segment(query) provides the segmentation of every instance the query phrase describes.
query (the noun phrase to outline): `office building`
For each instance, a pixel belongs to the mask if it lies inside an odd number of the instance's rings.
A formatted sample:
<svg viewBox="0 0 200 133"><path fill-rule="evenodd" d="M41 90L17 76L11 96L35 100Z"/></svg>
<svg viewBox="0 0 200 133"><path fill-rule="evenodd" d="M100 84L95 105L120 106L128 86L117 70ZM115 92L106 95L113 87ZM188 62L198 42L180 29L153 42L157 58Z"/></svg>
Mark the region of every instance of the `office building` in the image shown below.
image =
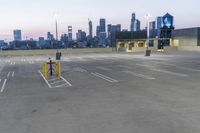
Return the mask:
<svg viewBox="0 0 200 133"><path fill-rule="evenodd" d="M156 22L154 21L150 22L149 23L149 29L151 30L155 30L156 28Z"/></svg>
<svg viewBox="0 0 200 133"><path fill-rule="evenodd" d="M73 37L72 30L72 26L68 26L68 40L71 41L73 40L73 38L72 35Z"/></svg>
<svg viewBox="0 0 200 133"><path fill-rule="evenodd" d="M100 26L99 24L100 28L100 32L106 32L106 20L104 19L100 19Z"/></svg>
<svg viewBox="0 0 200 133"><path fill-rule="evenodd" d="M87 33L81 30L78 30L77 34L76 32L76 37L78 42L82 42L87 40L86 34Z"/></svg>
<svg viewBox="0 0 200 133"><path fill-rule="evenodd" d="M135 22L135 27L134 31L140 31L141 27L140 29L141 25L141 22L137 19Z"/></svg>
<svg viewBox="0 0 200 133"><path fill-rule="evenodd" d="M157 36L160 37L161 28L163 27L163 18L164 17L160 16L156 18L156 26L157 32Z"/></svg>
<svg viewBox="0 0 200 133"><path fill-rule="evenodd" d="M55 35L51 34L51 32L48 32L47 35L47 40L51 41L54 40L54 36Z"/></svg>
<svg viewBox="0 0 200 133"><path fill-rule="evenodd" d="M108 24L107 27L107 32L110 33L112 28L112 24Z"/></svg>
<svg viewBox="0 0 200 133"><path fill-rule="evenodd" d="M21 41L22 39L21 30L15 30L13 31L14 35L14 41Z"/></svg>
<svg viewBox="0 0 200 133"><path fill-rule="evenodd" d="M134 31L135 27L136 15L135 13L132 13L131 23L130 27L130 31Z"/></svg>
<svg viewBox="0 0 200 133"><path fill-rule="evenodd" d="M45 38L43 37L39 37L38 41L37 46L41 48L42 47L45 45Z"/></svg>
<svg viewBox="0 0 200 133"><path fill-rule="evenodd" d="M130 31L140 31L140 28L141 24L139 20L137 19L136 18L136 14L134 13L132 13L131 23L130 27Z"/></svg>
<svg viewBox="0 0 200 133"><path fill-rule="evenodd" d="M96 31L96 36L99 36L100 30L100 26L97 26Z"/></svg>
<svg viewBox="0 0 200 133"><path fill-rule="evenodd" d="M89 37L92 38L93 36L93 27L92 22L93 21L89 20Z"/></svg>

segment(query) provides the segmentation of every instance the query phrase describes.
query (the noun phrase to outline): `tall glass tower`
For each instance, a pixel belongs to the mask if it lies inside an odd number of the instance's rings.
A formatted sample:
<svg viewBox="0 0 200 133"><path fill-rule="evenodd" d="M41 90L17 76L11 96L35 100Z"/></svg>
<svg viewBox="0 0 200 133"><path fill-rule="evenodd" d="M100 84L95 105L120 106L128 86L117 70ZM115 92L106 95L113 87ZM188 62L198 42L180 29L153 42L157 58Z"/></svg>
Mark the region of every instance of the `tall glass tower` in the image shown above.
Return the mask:
<svg viewBox="0 0 200 133"><path fill-rule="evenodd" d="M92 39L93 35L93 29L92 22L93 21L89 20L89 35Z"/></svg>

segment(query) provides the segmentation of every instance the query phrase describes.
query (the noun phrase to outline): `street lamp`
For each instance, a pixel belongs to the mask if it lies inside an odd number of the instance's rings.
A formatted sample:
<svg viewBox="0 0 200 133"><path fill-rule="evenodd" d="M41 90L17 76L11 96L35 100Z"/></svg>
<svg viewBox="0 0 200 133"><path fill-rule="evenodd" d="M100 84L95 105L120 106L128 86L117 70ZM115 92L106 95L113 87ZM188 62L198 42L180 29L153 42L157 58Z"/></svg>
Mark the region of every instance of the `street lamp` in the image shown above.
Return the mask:
<svg viewBox="0 0 200 133"><path fill-rule="evenodd" d="M147 21L147 43L146 52L146 56L150 56L149 46L150 40L150 33L149 22L149 18L152 16L150 14L146 14L145 17Z"/></svg>
<svg viewBox="0 0 200 133"><path fill-rule="evenodd" d="M55 20L56 32L56 41L58 41L58 31L57 18L57 14L55 12L54 18L55 16Z"/></svg>

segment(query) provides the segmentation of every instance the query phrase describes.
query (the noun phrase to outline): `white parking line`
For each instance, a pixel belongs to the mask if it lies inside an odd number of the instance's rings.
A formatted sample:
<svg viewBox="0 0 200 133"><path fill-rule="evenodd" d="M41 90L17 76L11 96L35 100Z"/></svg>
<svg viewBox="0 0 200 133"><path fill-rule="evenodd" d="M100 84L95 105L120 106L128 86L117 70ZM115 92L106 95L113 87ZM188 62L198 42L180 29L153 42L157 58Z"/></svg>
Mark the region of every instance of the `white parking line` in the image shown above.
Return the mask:
<svg viewBox="0 0 200 133"><path fill-rule="evenodd" d="M71 86L73 85L66 80L66 79L61 76L61 80L62 79L70 86Z"/></svg>
<svg viewBox="0 0 200 133"><path fill-rule="evenodd" d="M74 71L81 72L84 73L82 72L87 72L87 70L77 67L73 69L75 70Z"/></svg>
<svg viewBox="0 0 200 133"><path fill-rule="evenodd" d="M198 69L189 68L185 67L177 67L177 68L189 71L200 72L200 70Z"/></svg>
<svg viewBox="0 0 200 133"><path fill-rule="evenodd" d="M189 75L186 74L178 73L165 70L157 69L149 69L153 71L165 73L177 76L183 77L187 77Z"/></svg>
<svg viewBox="0 0 200 133"><path fill-rule="evenodd" d="M66 85L70 86L71 88L72 84L68 82L65 78L61 76L60 79L57 79L58 80L60 81L56 81L56 79L53 79L48 80L51 81L55 81L53 83L49 83L47 79L46 79L40 70L38 71L45 81L49 88L57 88L62 87ZM58 86L53 86L51 85L55 84L60 82L65 82L65 84L57 85ZM60 80L61 79L63 80Z"/></svg>
<svg viewBox="0 0 200 133"><path fill-rule="evenodd" d="M52 82L49 84L53 85L58 83L63 82L63 80L59 80L59 81Z"/></svg>
<svg viewBox="0 0 200 133"><path fill-rule="evenodd" d="M151 80L152 80L156 79L153 77L141 74L130 71L122 71L122 72L130 74L134 76L136 76L140 78Z"/></svg>
<svg viewBox="0 0 200 133"><path fill-rule="evenodd" d="M1 93L4 91L7 80L8 79L4 79L4 81L1 89Z"/></svg>
<svg viewBox="0 0 200 133"><path fill-rule="evenodd" d="M14 77L15 72L12 72L12 77Z"/></svg>
<svg viewBox="0 0 200 133"><path fill-rule="evenodd" d="M40 70L38 71L45 81L49 88L53 88L52 87L46 79Z"/></svg>
<svg viewBox="0 0 200 133"><path fill-rule="evenodd" d="M10 75L10 72L8 72L7 77L7 79Z"/></svg>
<svg viewBox="0 0 200 133"><path fill-rule="evenodd" d="M57 78L53 78L55 79L46 80L49 82L57 80Z"/></svg>
<svg viewBox="0 0 200 133"><path fill-rule="evenodd" d="M1 83L1 78L0 81Z"/></svg>
<svg viewBox="0 0 200 133"><path fill-rule="evenodd" d="M112 71L112 69L104 67L99 66L95 68L97 68L105 71Z"/></svg>
<svg viewBox="0 0 200 133"><path fill-rule="evenodd" d="M90 73L93 75L100 78L112 83L117 82L119 81L116 80L111 78L96 72L94 73Z"/></svg>

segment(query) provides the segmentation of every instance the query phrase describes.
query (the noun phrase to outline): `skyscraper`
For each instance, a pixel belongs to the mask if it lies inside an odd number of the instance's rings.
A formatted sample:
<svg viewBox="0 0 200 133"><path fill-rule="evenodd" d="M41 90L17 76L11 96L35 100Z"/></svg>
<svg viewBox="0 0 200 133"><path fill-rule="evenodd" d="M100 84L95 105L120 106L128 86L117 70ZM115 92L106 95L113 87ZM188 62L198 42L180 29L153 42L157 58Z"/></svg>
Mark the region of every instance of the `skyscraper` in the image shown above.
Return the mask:
<svg viewBox="0 0 200 133"><path fill-rule="evenodd" d="M151 30L155 30L156 28L156 23L157 22L153 21L149 23L149 29Z"/></svg>
<svg viewBox="0 0 200 133"><path fill-rule="evenodd" d="M159 16L158 18L157 16L156 23L156 29L159 29L163 27L163 17Z"/></svg>
<svg viewBox="0 0 200 133"><path fill-rule="evenodd" d="M107 30L108 34L110 33L112 28L112 24L108 24L107 26Z"/></svg>
<svg viewBox="0 0 200 133"><path fill-rule="evenodd" d="M99 36L100 32L100 26L97 26L96 31L96 36Z"/></svg>
<svg viewBox="0 0 200 133"><path fill-rule="evenodd" d="M100 32L106 32L106 20L102 18L100 20Z"/></svg>
<svg viewBox="0 0 200 133"><path fill-rule="evenodd" d="M160 16L156 18L156 26L157 32L157 36L160 36L161 29L163 26L163 17Z"/></svg>
<svg viewBox="0 0 200 133"><path fill-rule="evenodd" d="M130 27L130 31L140 31L140 25L141 25L139 20L137 19L136 18L136 14L134 13L132 13L131 23Z"/></svg>
<svg viewBox="0 0 200 133"><path fill-rule="evenodd" d="M86 41L86 32L82 31L83 30L78 30L78 32L76 34L77 41Z"/></svg>
<svg viewBox="0 0 200 133"><path fill-rule="evenodd" d="M130 31L134 31L135 27L136 16L135 13L132 13L131 23L130 27Z"/></svg>
<svg viewBox="0 0 200 133"><path fill-rule="evenodd" d="M51 41L54 40L54 36L55 35L51 34L51 32L48 32L47 35L47 40Z"/></svg>
<svg viewBox="0 0 200 133"><path fill-rule="evenodd" d="M72 26L68 26L68 37L69 41L72 41L73 37L72 39Z"/></svg>
<svg viewBox="0 0 200 133"><path fill-rule="evenodd" d="M89 35L92 39L93 35L93 29L92 22L93 21L89 20Z"/></svg>
<svg viewBox="0 0 200 133"><path fill-rule="evenodd" d="M134 31L140 31L140 28L141 24L139 20L137 19L135 22L135 27Z"/></svg>
<svg viewBox="0 0 200 133"><path fill-rule="evenodd" d="M21 41L22 39L21 34L21 30L15 30L13 31L14 35L14 40L17 41Z"/></svg>

